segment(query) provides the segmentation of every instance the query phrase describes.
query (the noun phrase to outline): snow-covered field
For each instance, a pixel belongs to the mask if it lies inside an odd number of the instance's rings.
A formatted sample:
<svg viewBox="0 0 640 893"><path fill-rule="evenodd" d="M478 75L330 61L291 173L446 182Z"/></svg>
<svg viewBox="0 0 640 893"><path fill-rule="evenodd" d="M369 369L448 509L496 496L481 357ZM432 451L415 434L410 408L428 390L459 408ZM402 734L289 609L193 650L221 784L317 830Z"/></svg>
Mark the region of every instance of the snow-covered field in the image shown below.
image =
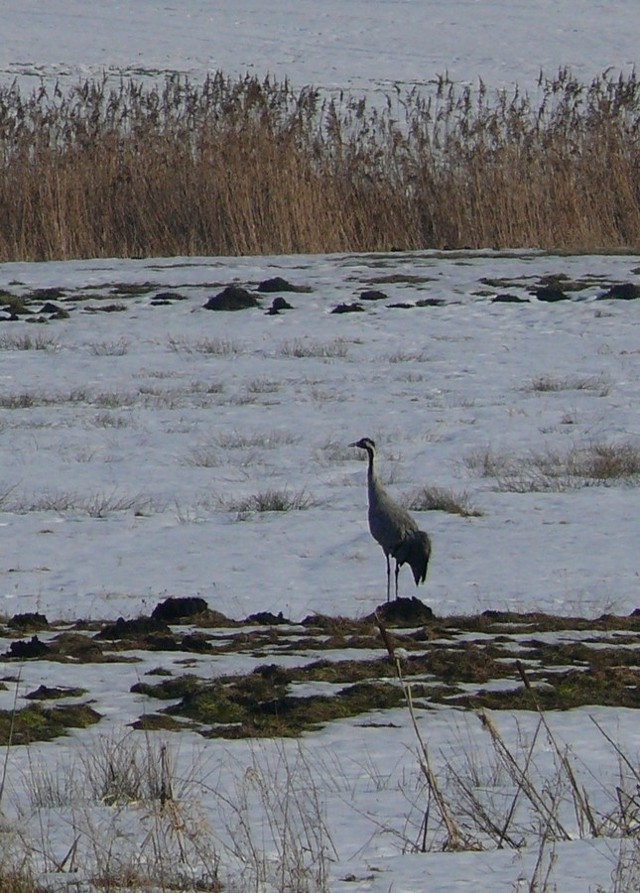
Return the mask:
<svg viewBox="0 0 640 893"><path fill-rule="evenodd" d="M449 256L425 252L411 255L150 260L3 266L1 287L28 298L39 319L38 288L59 288L55 306L69 310L69 319L3 322L0 340L2 395L2 611L6 616L37 610L52 620L111 619L147 613L167 595L201 595L211 607L239 620L256 611L281 612L295 623L314 613L364 617L385 599L384 557L366 529L365 464L348 443L366 434L377 439L381 475L395 496L407 498L425 486L439 486L482 514L469 518L434 510L417 515L434 540L434 555L422 597L439 615L470 614L492 609L596 616L604 612L629 613L637 607L637 488L626 483L538 491L531 457L567 454L597 444L639 444L640 357L635 336L640 302L600 299L612 283L633 281L640 258L478 253ZM465 889L481 869L494 872L491 888L511 890L517 876L532 877L537 850L517 857L400 855L411 835L400 831L409 793L419 775L409 718L398 710L380 716L396 728L375 730L343 721L305 739L336 843L330 889L341 889L339 878L354 875L369 889L418 889L425 871L433 874L429 889ZM81 677L103 719L94 729L38 749L46 763L69 760L68 752L120 729L147 708L129 687L170 655L150 654L139 664L83 666ZM489 745L476 717L441 709L418 719L431 748L445 761L468 752L481 763ZM614 791L618 764L584 711L549 717L559 736L585 757L585 766ZM262 294L262 308L215 313L202 305L231 282L250 288L276 275L306 291L282 294L293 308L268 316L273 295ZM564 867L565 845L557 851L562 889L584 890L585 876L606 883L616 852L583 840L585 875ZM246 745L198 744L185 732L181 759L240 766ZM629 754L636 754L638 736L632 711L595 711ZM285 512L243 512L242 500L268 491L283 492L306 507ZM560 275L583 287L567 301L546 304L530 292L546 277ZM485 455L523 461L510 493L477 466ZM43 682L40 661L24 664L19 681L0 693L6 710ZM496 721L513 745L531 730L534 719L500 714ZM207 678L243 669L246 657L196 661ZM52 663L47 685L77 685L77 670ZM361 302L363 312L331 313L374 287L388 298ZM68 848L70 835L92 836L76 817L52 835ZM26 759L19 747L9 756L13 786ZM277 759L263 743L244 760ZM416 591L406 568L400 575L401 595ZM328 780L327 759L343 773L338 786ZM492 302L504 293L529 300L525 303ZM15 678L16 662L6 662L5 677Z"/></svg>
<svg viewBox="0 0 640 893"><path fill-rule="evenodd" d="M3 4L2 42L0 46L0 70L7 78L24 77L35 86L40 76L74 77L124 70L131 74L180 71L199 79L205 71L221 69L231 74L268 73L288 78L295 84L330 88L365 90L423 83L446 71L454 80L475 83L479 77L491 86L532 85L541 70L552 77L560 66L570 66L577 77L589 79L609 67L627 72L637 63L638 8L634 0L606 2L570 0L560 3L549 0L395 0L270 0L261 3L254 0L182 0L175 2L103 0L100 4L71 0L7 0Z"/></svg>
<svg viewBox="0 0 640 893"><path fill-rule="evenodd" d="M418 594L440 615L539 610L566 615L628 614L638 607L638 488L626 483L540 490L530 482L533 457L565 456L596 444L639 446L640 361L638 301L598 300L613 282L637 282L640 257L486 253L120 260L0 266L0 287L17 296L57 287L54 304L69 310L69 319L0 322L0 613L43 612L50 620L113 619L147 613L166 596L197 595L232 618L279 610L295 623L313 612L364 617L385 599L384 557L366 529L365 463L347 443L367 434L378 442L380 472L392 494L404 498L429 485L449 490L479 510L478 518L433 511L416 514L435 544L427 584ZM16 3L5 3L0 66L5 81L94 74L103 70L182 71L199 78L209 69L268 72L331 88L376 89L392 83L424 82L445 71L460 81L532 85L541 67L551 75L561 64L588 78L609 66L627 71L636 59L637 11L634 3L410 2L244 3ZM241 824L241 794L258 798L257 825L280 813L273 798L305 788L317 794L318 807L295 819L297 831L327 821L328 888L334 891L534 890L538 834L521 851L407 854L407 841L418 837L421 794L415 734L404 709L375 715L373 724L344 720L305 736L302 752L290 743L218 742L188 732L164 737L182 776L193 778L186 806L217 822L217 792L230 794L228 826ZM9 750L0 818L0 853L26 847L59 889L79 889L102 840L119 840L143 852L153 834L140 807L121 811L59 796L54 807L41 794L51 780L76 774L81 756L115 740L143 708L130 685L170 656L153 654L136 664L84 665L79 672L104 718L96 726L48 744ZM620 781L617 755L588 718L593 714L634 762L640 741L634 710L585 708L547 716L555 735L572 748L582 778L603 811ZM501 796L500 778L491 774L488 734L472 714L441 707L417 716L437 769L456 761ZM612 888L619 844L586 836L556 845L550 882L565 893ZM307 290L284 295L294 309L267 316L272 295L263 295L261 308L221 314L204 309L205 300L231 282L250 288L275 275ZM0 706L8 710L39 684L78 684L68 664L5 661ZM499 714L493 718L512 750L533 740L536 714ZM306 507L282 513L242 512L241 500L266 491L283 491ZM546 304L530 293L550 274L580 285L568 301ZM511 491L481 473L482 456L520 463ZM535 773L554 779L554 751L543 733L536 748ZM357 313L330 313L372 287L388 295ZM238 670L237 658L198 659L199 672L212 676ZM498 292L531 299L526 303L492 303ZM399 575L402 595L415 594L410 572ZM187 861L197 875L199 860L191 849ZM167 290L183 300L153 301ZM224 849L220 875L233 869Z"/></svg>
<svg viewBox="0 0 640 893"><path fill-rule="evenodd" d="M2 483L11 511L3 516L6 543L2 600L4 613L39 610L56 618L134 616L168 595L199 594L232 618L263 609L300 619L310 612L367 614L385 594L384 557L366 530L365 464L347 444L367 434L378 442L380 472L398 498L430 485L466 492L483 516L469 519L439 512L421 518L435 545L425 596L439 613L534 609L586 615L637 608L636 489L627 486L593 487L557 493L496 493L496 482L473 467L473 457L486 452L522 457L579 446L640 440L636 411L640 398L640 360L635 327L640 305L632 301L597 301L611 282L633 280L638 257L459 256L423 255L151 260L3 266L1 285L18 294L54 285L63 291L72 318L45 324L4 323L0 332L2 397ZM203 309L206 299L234 281L249 288L276 274L311 292L284 294L294 309L266 316L272 296L263 296L264 309L220 313ZM595 278L568 302L491 303L496 292L521 295L548 274ZM273 489L308 496L308 509L239 521L232 508L242 498ZM330 310L374 286L388 295L387 301L361 302L366 312L334 315ZM138 296L113 297L112 288L139 283L147 292ZM155 306L154 295L169 290L186 299ZM386 306L440 298L444 305L407 308ZM403 595L413 594L413 583L407 570L401 577ZM43 349L24 350L19 336L28 336ZM114 302L125 309L109 313L98 309ZM500 288L482 283L486 279L513 282ZM126 511L109 511L110 506L130 500Z"/></svg>

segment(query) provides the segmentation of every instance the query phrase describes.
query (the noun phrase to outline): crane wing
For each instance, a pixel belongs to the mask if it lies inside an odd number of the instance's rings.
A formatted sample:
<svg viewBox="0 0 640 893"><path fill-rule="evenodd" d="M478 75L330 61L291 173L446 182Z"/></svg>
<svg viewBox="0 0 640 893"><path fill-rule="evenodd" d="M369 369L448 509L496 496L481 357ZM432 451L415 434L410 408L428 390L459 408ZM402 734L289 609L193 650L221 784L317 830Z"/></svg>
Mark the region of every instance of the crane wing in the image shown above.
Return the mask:
<svg viewBox="0 0 640 893"><path fill-rule="evenodd" d="M391 552L400 567L407 562L411 567L416 585L425 581L431 550L431 542L429 537L424 531L416 530L406 536Z"/></svg>

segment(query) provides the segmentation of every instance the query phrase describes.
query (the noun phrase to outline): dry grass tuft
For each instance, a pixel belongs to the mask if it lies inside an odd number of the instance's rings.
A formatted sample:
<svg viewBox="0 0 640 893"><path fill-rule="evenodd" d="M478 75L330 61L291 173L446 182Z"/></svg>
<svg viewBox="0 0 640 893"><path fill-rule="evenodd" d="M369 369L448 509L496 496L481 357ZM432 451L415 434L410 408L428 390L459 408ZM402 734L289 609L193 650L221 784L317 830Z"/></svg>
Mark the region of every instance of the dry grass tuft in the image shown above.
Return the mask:
<svg viewBox="0 0 640 893"><path fill-rule="evenodd" d="M9 499L16 487L11 487L0 491L0 504L7 511L23 514L34 512L81 513L100 520L114 513L131 512L138 516L144 516L163 508L148 495L119 493L115 489L109 492L101 491L84 496L71 491L42 490L30 496L24 495Z"/></svg>
<svg viewBox="0 0 640 893"><path fill-rule="evenodd" d="M122 337L116 340L96 342L90 346L90 351L93 356L123 356L127 354L129 350L129 343L126 338Z"/></svg>
<svg viewBox="0 0 640 893"><path fill-rule="evenodd" d="M235 512L241 518L255 513L278 512L287 512L308 509L315 504L313 499L305 490L291 491L286 488L280 489L271 488L257 493L242 497L221 500L221 505L226 511Z"/></svg>
<svg viewBox="0 0 640 893"><path fill-rule="evenodd" d="M0 337L0 350L55 350L58 346L53 338L47 334L37 333L33 335L27 332L20 333L4 334Z"/></svg>
<svg viewBox="0 0 640 893"><path fill-rule="evenodd" d="M547 374L543 374L535 377L528 383L525 390L538 393L557 392L568 390L581 390L594 392L599 396L608 396L611 388L610 382L604 375L592 376L576 376L558 377Z"/></svg>
<svg viewBox="0 0 640 893"><path fill-rule="evenodd" d="M284 357L291 358L346 358L348 351L347 345L344 339L338 338L328 342L321 342L310 340L306 338L301 338L283 342L279 349L279 354Z"/></svg>
<svg viewBox="0 0 640 893"><path fill-rule="evenodd" d="M533 93L456 85L442 76L426 90L392 94L372 105L360 97L333 99L308 86L297 92L287 82L247 75L234 80L217 71L199 86L176 74L152 86L133 80L89 80L64 89L43 84L27 96L15 83L0 87L0 156L4 174L0 187L0 261L107 256L227 255L464 247L540 246L576 250L611 249L640 244L640 140L640 87L635 72L618 78L607 72L585 85L564 68L552 79L542 77Z"/></svg>
<svg viewBox="0 0 640 893"><path fill-rule="evenodd" d="M0 868L0 889L5 893L43 893L43 889L36 881L27 870L16 871L12 870L6 872Z"/></svg>
<svg viewBox="0 0 640 893"><path fill-rule="evenodd" d="M481 517L483 513L471 503L469 496L466 492L455 492L449 489L437 487L424 487L406 499L406 507L412 511L441 511L452 514L457 514L463 517Z"/></svg>
<svg viewBox="0 0 640 893"><path fill-rule="evenodd" d="M190 354L197 353L214 356L230 356L242 353L243 349L241 345L231 339L223 338L205 338L192 340L182 337L169 336L168 341L169 348L176 353L183 353Z"/></svg>
<svg viewBox="0 0 640 893"><path fill-rule="evenodd" d="M276 449L281 446L293 444L299 440L298 436L285 430L272 429L267 431L241 432L237 430L222 431L213 436L213 441L222 449L245 449L249 448Z"/></svg>
<svg viewBox="0 0 640 893"><path fill-rule="evenodd" d="M562 491L590 486L622 484L634 486L640 485L640 447L630 442L612 443L596 443L583 446L574 446L564 452L549 450L519 455L495 452L489 449L470 454L466 460L466 465L483 476L495 479L498 490L512 492L531 492Z"/></svg>

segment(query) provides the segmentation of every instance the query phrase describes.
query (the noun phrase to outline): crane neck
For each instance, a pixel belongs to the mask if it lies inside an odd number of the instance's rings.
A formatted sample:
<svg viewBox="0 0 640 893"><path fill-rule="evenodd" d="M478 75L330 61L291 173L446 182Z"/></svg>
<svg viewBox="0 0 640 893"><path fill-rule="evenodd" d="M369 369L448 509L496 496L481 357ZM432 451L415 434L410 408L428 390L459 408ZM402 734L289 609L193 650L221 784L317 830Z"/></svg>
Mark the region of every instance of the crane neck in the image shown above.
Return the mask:
<svg viewBox="0 0 640 893"><path fill-rule="evenodd" d="M368 462L368 481L370 484L373 483L376 478L376 475L374 465L374 460L375 454L373 449L367 446Z"/></svg>

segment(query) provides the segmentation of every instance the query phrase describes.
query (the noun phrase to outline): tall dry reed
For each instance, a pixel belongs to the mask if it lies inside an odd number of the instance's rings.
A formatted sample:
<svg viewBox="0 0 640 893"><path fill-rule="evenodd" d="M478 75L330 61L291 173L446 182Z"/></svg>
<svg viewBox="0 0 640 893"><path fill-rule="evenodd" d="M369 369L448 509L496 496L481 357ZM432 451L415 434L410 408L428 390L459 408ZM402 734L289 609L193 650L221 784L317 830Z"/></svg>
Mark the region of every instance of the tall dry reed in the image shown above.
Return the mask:
<svg viewBox="0 0 640 893"><path fill-rule="evenodd" d="M324 97L312 87L296 91L288 83L248 76L234 80L219 72L197 85L175 74L160 82L91 80L67 89L45 84L27 96L14 84L0 89L0 260L40 260L71 257L200 254L252 254L476 247L538 247L570 250L621 249L640 246L640 87L634 74L616 77L607 73L584 85L563 69L552 80L541 77L533 94L457 86L443 77L426 90L396 91L374 105L364 99Z"/></svg>

